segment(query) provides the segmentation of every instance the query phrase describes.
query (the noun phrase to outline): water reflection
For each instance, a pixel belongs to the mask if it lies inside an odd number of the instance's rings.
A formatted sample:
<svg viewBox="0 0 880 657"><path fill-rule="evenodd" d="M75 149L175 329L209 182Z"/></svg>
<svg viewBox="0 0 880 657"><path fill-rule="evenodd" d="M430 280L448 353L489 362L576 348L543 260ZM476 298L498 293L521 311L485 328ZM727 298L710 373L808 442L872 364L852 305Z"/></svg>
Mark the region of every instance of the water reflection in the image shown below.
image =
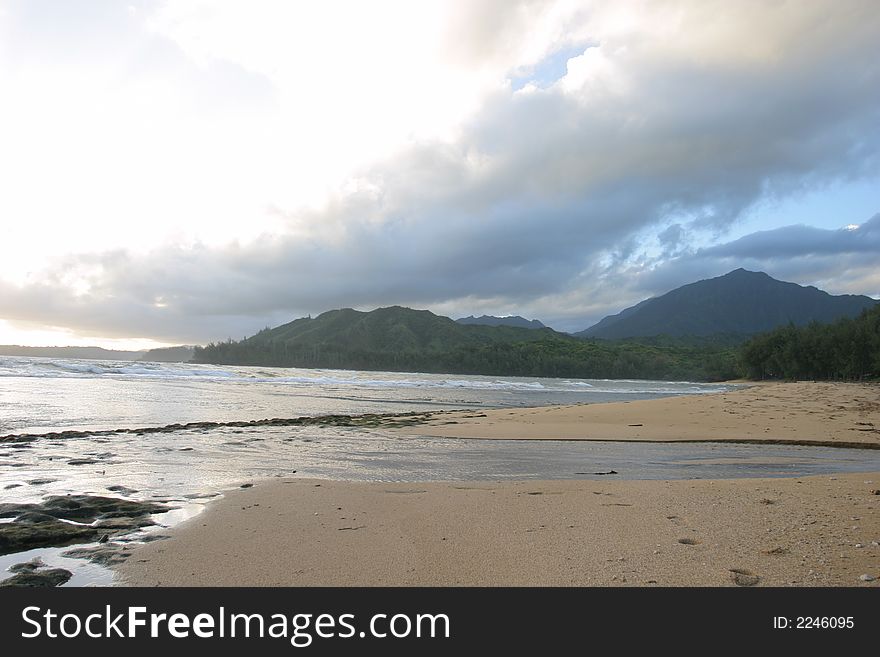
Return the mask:
<svg viewBox="0 0 880 657"><path fill-rule="evenodd" d="M138 435L89 436L0 445L0 502L38 502L49 495L80 494L107 495L172 503L178 509L153 517L160 525L130 536L126 540L137 541L194 516L218 492L246 482L280 476L298 476L360 481L414 482L435 480L608 479L604 472L615 471L614 479L668 479L802 476L825 473L880 470L880 451L791 446L696 443L663 444L608 442L473 440L403 437L374 430L322 427L224 428ZM85 561L61 556L68 548L49 548L0 557L0 571L39 555L49 566L72 570L71 586L112 584L112 572Z"/></svg>

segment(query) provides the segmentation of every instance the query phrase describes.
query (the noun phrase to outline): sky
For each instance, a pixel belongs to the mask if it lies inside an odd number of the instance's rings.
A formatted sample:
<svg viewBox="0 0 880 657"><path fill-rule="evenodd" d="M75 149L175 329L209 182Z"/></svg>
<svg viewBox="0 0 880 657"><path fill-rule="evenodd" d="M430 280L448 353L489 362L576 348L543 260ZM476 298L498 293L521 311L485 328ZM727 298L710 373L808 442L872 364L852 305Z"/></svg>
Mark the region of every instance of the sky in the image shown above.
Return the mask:
<svg viewBox="0 0 880 657"><path fill-rule="evenodd" d="M577 331L648 297L741 267L829 291L880 296L880 18L875 0L758 1L392 0L302 2L207 0L134 1L0 0L0 344L71 344L135 348L241 338L262 328L340 307L410 306L451 316L520 314L565 331Z"/></svg>

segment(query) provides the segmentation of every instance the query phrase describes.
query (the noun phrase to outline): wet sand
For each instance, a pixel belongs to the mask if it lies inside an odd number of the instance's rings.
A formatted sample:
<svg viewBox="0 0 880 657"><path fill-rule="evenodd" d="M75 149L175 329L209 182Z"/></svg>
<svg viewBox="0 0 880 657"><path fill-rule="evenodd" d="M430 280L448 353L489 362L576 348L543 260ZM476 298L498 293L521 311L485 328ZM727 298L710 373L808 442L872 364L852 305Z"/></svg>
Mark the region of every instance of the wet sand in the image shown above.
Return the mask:
<svg viewBox="0 0 880 657"><path fill-rule="evenodd" d="M748 388L727 393L694 395L640 401L514 409L493 409L480 412L460 411L436 414L428 421L412 429L397 429L398 432L447 437L496 439L629 440L669 442L690 441L734 441L874 447L880 448L880 384L798 382L754 385Z"/></svg>
<svg viewBox="0 0 880 657"><path fill-rule="evenodd" d="M391 484L277 479L230 492L203 514L174 530L170 539L142 546L118 570L122 583L141 585L333 585L786 586L877 586L879 580L861 581L860 575L880 576L880 472L781 479L646 481L591 480ZM700 440L742 440L872 446L880 444L880 385L798 383L761 385L731 393L596 405L447 413L433 416L427 423L396 430L404 433L470 438L687 441Z"/></svg>
<svg viewBox="0 0 880 657"><path fill-rule="evenodd" d="M124 583L151 586L228 585L232 586L391 585L717 586L755 585L876 586L859 580L864 573L880 578L880 496L870 492L880 486L880 473L786 479L759 479L707 481L555 481L394 484L285 479L231 492L201 515L174 531L170 539L142 546L119 570Z"/></svg>

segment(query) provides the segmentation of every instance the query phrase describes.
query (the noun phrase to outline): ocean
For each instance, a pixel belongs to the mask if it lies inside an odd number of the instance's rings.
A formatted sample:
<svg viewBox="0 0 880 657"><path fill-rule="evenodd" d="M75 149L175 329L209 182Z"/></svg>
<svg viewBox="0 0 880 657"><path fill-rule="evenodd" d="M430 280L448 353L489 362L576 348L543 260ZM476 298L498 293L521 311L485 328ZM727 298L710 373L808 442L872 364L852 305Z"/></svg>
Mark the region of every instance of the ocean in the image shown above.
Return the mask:
<svg viewBox="0 0 880 657"><path fill-rule="evenodd" d="M641 399L680 394L698 394L736 387L682 382L615 380L585 380L299 369L140 362L8 357L0 356L0 434L35 433L74 429L83 430L162 425L198 421L230 421L340 413L349 414L544 405Z"/></svg>
<svg viewBox="0 0 880 657"><path fill-rule="evenodd" d="M155 515L156 525L136 532L122 540L137 542L199 512L207 501L234 486L282 476L380 481L475 480L589 478L614 470L618 479L667 479L794 476L835 472L880 470L880 451L770 445L690 444L439 439L418 435L418 425L409 437L379 429L331 426L230 426L223 423L332 414L392 413L454 409L477 409L633 400L734 390L737 385L662 381L557 379L273 368L8 357L0 357L0 503L39 503L54 495L84 494L169 503L175 511ZM36 556L75 572L68 585L109 584L113 576L107 568L63 556L66 548L44 548L0 557L0 570ZM221 423L210 427L181 425L201 422ZM162 431L139 430L180 424Z"/></svg>

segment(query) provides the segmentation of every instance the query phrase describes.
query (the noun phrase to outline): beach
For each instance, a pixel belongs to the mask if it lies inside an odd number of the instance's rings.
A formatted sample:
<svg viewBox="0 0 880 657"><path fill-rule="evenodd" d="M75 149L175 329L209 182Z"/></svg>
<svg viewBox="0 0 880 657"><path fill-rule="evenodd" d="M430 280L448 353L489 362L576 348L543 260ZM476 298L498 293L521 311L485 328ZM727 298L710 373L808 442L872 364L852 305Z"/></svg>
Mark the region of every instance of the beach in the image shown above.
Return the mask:
<svg viewBox="0 0 880 657"><path fill-rule="evenodd" d="M880 561L880 497L870 493L880 482L880 473L869 475L775 479L659 482L535 481L404 484L356 483L286 479L231 492L196 519L174 531L168 540L151 543L136 551L120 570L124 583L151 586L321 586L485 586L506 585L595 586L723 586L736 584L842 586L861 585L860 575L877 572Z"/></svg>
<svg viewBox="0 0 880 657"><path fill-rule="evenodd" d="M150 586L217 585L247 586L378 585L727 586L875 586L880 575L880 472L788 478L654 481L556 480L399 483L329 481L310 478L278 477L228 492L201 514L170 531L170 538L140 546L117 570L121 584ZM880 386L855 384L789 383L752 386L742 391L620 403L441 413L422 424L395 430L404 434L473 438L676 441L735 440L873 446L880 442Z"/></svg>
<svg viewBox="0 0 880 657"><path fill-rule="evenodd" d="M440 414L418 428L420 434L447 437L491 439L653 441L662 442L711 441L771 442L785 444L870 447L880 448L880 384L794 382L790 383L757 383L745 389L715 394L688 395L652 400L512 409L491 409L479 413L465 412Z"/></svg>

